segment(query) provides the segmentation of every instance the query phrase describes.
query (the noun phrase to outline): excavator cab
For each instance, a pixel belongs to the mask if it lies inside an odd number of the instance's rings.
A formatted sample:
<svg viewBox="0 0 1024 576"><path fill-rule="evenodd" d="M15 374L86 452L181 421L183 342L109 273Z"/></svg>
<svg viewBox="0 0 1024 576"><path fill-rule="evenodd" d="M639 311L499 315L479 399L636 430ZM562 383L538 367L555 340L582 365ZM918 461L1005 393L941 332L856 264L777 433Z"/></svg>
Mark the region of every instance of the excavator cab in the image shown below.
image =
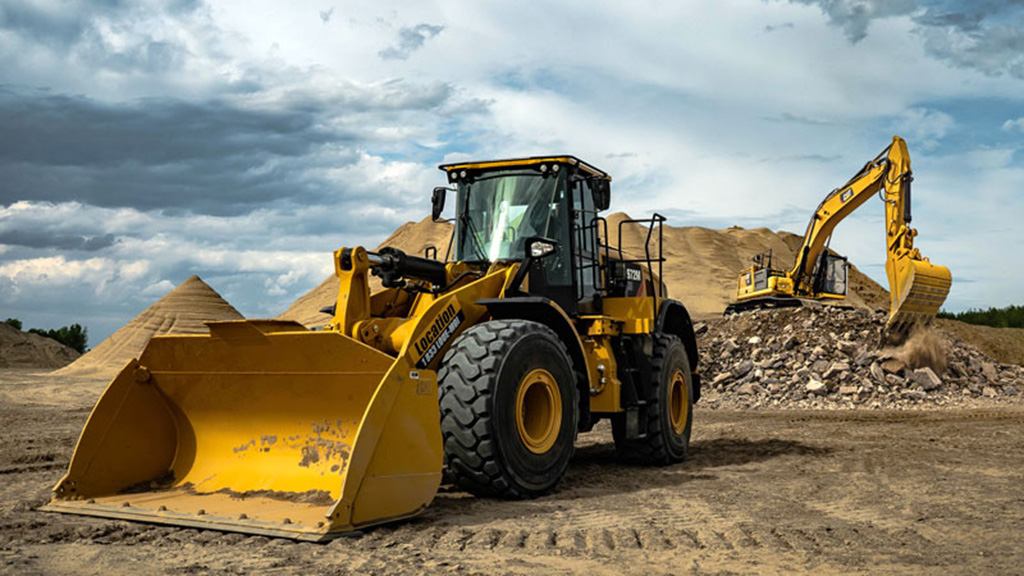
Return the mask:
<svg viewBox="0 0 1024 576"><path fill-rule="evenodd" d="M848 293L848 258L825 251L819 257L814 273L814 291L825 297L845 298Z"/></svg>

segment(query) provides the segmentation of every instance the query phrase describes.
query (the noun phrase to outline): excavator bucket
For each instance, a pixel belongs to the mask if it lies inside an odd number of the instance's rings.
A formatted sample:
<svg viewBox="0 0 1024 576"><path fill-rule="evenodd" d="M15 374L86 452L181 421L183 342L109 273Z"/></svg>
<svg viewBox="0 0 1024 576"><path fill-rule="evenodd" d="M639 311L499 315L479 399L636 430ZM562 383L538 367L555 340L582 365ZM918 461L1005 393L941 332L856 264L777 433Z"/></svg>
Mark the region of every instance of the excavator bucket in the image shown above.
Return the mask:
<svg viewBox="0 0 1024 576"><path fill-rule="evenodd" d="M297 323L267 320L209 322L210 335L154 337L137 361L132 360L108 386L83 429L67 474L54 489L54 497L45 510L319 541L373 524L414 515L429 505L441 481L442 453L435 371L417 370L402 357L394 358L336 332L310 331Z"/></svg>
<svg viewBox="0 0 1024 576"><path fill-rule="evenodd" d="M927 324L937 315L949 292L952 281L951 272L945 267L931 264L926 258L922 260L905 258L893 265L891 261L887 262L887 271L890 277L891 297L890 315L886 327L888 331L907 334L913 324Z"/></svg>

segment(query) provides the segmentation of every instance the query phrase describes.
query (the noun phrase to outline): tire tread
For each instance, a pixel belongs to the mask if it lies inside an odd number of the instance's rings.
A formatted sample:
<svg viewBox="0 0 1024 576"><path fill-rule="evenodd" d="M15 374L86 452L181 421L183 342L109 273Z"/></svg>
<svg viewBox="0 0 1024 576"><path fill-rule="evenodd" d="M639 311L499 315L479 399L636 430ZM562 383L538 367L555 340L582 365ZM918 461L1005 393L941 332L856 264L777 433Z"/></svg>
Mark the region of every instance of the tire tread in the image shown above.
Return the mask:
<svg viewBox="0 0 1024 576"><path fill-rule="evenodd" d="M491 320L469 328L456 341L445 356L438 373L441 426L448 476L460 487L474 494L519 499L540 495L517 485L500 461L495 438L491 437L492 399L491 383L497 378L502 364L501 360L512 346L527 333L540 331L557 344L570 368L571 364L565 346L551 329L541 324L525 320ZM562 424L576 427L575 421ZM562 476L564 469L554 472Z"/></svg>

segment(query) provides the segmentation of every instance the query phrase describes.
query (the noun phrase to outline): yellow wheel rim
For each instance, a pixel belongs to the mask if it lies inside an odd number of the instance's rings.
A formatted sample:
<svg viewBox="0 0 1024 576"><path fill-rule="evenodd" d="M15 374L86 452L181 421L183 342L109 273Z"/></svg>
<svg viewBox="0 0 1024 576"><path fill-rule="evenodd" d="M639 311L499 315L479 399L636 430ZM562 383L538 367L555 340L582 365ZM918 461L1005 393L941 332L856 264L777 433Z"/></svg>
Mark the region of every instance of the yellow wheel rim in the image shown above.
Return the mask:
<svg viewBox="0 0 1024 576"><path fill-rule="evenodd" d="M689 406L688 397L688 390L685 378L681 370L677 370L673 374L670 382L669 401L670 420L673 431L677 435L683 434L688 417Z"/></svg>
<svg viewBox="0 0 1024 576"><path fill-rule="evenodd" d="M529 451L536 454L544 454L554 445L559 433L561 424L562 405L558 385L554 378L547 370L537 368L531 371L521 380L518 389L515 410L516 425L521 440Z"/></svg>

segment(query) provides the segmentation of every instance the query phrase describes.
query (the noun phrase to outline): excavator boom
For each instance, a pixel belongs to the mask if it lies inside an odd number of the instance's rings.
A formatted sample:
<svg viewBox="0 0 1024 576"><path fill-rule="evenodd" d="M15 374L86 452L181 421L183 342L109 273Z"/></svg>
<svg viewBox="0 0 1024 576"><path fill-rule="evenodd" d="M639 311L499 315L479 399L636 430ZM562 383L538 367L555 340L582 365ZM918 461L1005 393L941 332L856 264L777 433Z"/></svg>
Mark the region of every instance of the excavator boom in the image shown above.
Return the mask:
<svg viewBox="0 0 1024 576"><path fill-rule="evenodd" d="M836 281L836 258L827 252L827 244L835 228L841 221L876 194L884 201L887 248L886 267L891 299L887 330L905 334L911 325L930 321L938 312L951 287L951 274L947 268L932 264L914 246L915 229L911 228L911 183L913 179L906 142L896 135L892 143L845 184L829 193L812 215L794 265L790 270L775 270L768 264L759 264L741 273L737 294L737 303L731 306L732 310L797 302L794 298L811 299L842 298L846 296L845 265L843 261L841 281Z"/></svg>

